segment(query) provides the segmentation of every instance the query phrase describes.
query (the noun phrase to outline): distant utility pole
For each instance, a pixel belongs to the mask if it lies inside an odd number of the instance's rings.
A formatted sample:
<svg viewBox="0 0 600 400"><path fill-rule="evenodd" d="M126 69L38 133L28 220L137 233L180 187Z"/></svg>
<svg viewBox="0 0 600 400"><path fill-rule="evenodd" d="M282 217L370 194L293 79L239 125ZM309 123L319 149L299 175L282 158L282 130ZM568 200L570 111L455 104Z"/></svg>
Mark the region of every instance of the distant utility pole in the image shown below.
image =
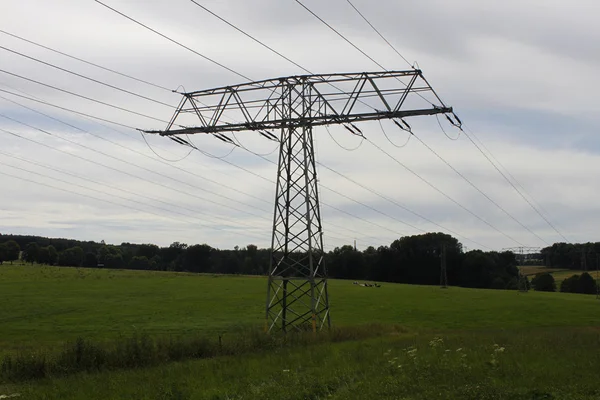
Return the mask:
<svg viewBox="0 0 600 400"><path fill-rule="evenodd" d="M599 299L600 299L600 276L598 275L600 271L600 254L596 253L596 300Z"/></svg>
<svg viewBox="0 0 600 400"><path fill-rule="evenodd" d="M442 244L441 259L440 283L440 288L447 288L448 286L447 273L447 265L446 248L446 244Z"/></svg>
<svg viewBox="0 0 600 400"><path fill-rule="evenodd" d="M314 332L330 326L330 315L326 268L323 263L324 255L316 163L313 140L313 126L343 125L352 134L363 137L362 132L355 124L364 121L390 119L401 129L410 132L411 128L405 121L405 117L445 114L455 126L460 126L460 121L436 94L419 69L407 71L392 71L289 76L185 93L166 129L162 131L144 131L164 135L181 144L193 147L185 138L188 134L209 134L226 143L239 145L226 134L242 131L253 131L279 144L279 152L266 305L266 331L310 330Z"/></svg>

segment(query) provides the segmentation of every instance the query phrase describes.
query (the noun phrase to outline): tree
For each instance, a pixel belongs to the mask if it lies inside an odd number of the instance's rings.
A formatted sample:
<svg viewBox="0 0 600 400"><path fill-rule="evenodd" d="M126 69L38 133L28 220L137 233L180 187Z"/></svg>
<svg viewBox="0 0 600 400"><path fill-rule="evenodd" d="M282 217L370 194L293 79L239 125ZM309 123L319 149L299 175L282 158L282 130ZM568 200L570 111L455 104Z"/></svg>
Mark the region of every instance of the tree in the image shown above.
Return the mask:
<svg viewBox="0 0 600 400"><path fill-rule="evenodd" d="M2 262L8 261L8 247L7 245L3 243L4 244L0 244L0 265L4 263Z"/></svg>
<svg viewBox="0 0 600 400"><path fill-rule="evenodd" d="M39 264L50 264L50 255L49 251L47 247L40 247L37 252L36 260L35 261Z"/></svg>
<svg viewBox="0 0 600 400"><path fill-rule="evenodd" d="M131 269L142 270L149 270L150 268L150 263L147 257L145 256L134 256L129 263L128 267Z"/></svg>
<svg viewBox="0 0 600 400"><path fill-rule="evenodd" d="M578 288L578 293L587 294L596 294L597 289L595 280L592 277L589 273L585 272L579 277Z"/></svg>
<svg viewBox="0 0 600 400"><path fill-rule="evenodd" d="M37 243L33 242L26 245L23 257L25 261L30 263L32 264L36 261L38 256L39 246Z"/></svg>
<svg viewBox="0 0 600 400"><path fill-rule="evenodd" d="M580 276L578 275L572 275L572 276L566 279L561 283L560 290L561 292L570 293L578 293L579 291L579 280Z"/></svg>
<svg viewBox="0 0 600 400"><path fill-rule="evenodd" d="M82 264L84 257L84 250L80 247L77 246L72 248L67 249L59 253L58 261L59 265L64 266L78 267Z"/></svg>
<svg viewBox="0 0 600 400"><path fill-rule="evenodd" d="M48 264L53 265L54 265L57 263L58 259L58 253L55 247L51 245L49 245L48 247L47 245L48 257Z"/></svg>
<svg viewBox="0 0 600 400"><path fill-rule="evenodd" d="M95 268L99 265L98 264L97 258L95 254L91 252L87 252L84 257L84 259L82 265L84 267L91 268Z"/></svg>
<svg viewBox="0 0 600 400"><path fill-rule="evenodd" d="M554 278L550 273L546 273L536 275L532 280L531 284L536 291L552 292L556 291L556 284Z"/></svg>
<svg viewBox="0 0 600 400"><path fill-rule="evenodd" d="M19 260L20 253L21 249L19 245L16 241L12 240L5 242L5 244L7 247L6 261L10 261L11 262Z"/></svg>

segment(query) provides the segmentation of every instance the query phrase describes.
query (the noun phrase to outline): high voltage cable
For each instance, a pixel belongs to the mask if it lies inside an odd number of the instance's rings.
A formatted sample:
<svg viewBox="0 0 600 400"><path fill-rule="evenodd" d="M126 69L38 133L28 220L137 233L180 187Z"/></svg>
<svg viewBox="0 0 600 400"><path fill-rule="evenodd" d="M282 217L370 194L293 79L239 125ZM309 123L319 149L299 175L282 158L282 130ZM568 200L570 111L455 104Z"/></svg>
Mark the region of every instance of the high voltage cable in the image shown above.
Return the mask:
<svg viewBox="0 0 600 400"><path fill-rule="evenodd" d="M9 131L0 128L0 130L11 135L18 137L45 147L68 155L112 170L116 172L122 173L131 177L139 179L149 183L155 184L164 188L182 193L192 197L196 197L205 200L207 200L196 195L160 184L138 176L98 162L93 161L89 159L82 157L76 155L53 147L19 135ZM344 239L331 234L327 235L333 238L337 238L339 240L344 240ZM247 214L258 216L246 211L238 210ZM351 229L343 228L344 229L351 231ZM338 226L334 224L330 224L333 226ZM60 137L53 135L59 139ZM339 211L344 212L343 209ZM73 144L77 144L75 141ZM353 214L345 213L351 215ZM67 140L62 138L60 139ZM47 134L47 132L43 132ZM104 155L104 153L100 153ZM380 227L380 225L376 225ZM263 218L263 217L257 216Z"/></svg>
<svg viewBox="0 0 600 400"><path fill-rule="evenodd" d="M0 88L0 91L15 96L39 103L59 109L94 119L106 122L123 127L131 129L138 130L135 127L124 124L103 118L94 116L89 114L77 111L64 107L60 106L41 100L19 94L6 90Z"/></svg>
<svg viewBox="0 0 600 400"><path fill-rule="evenodd" d="M101 136L80 128L74 125L24 105L18 102L6 99L0 95L0 98L4 99L24 108L75 129L112 144L150 159L154 161L159 161L152 157L126 146L112 141ZM236 192L269 204L271 203L259 197L250 194L225 184L192 172L171 164L160 162L163 164L170 166L170 167L220 186L221 186ZM114 131L128 137L131 137L117 130ZM266 210L258 209L262 212ZM210 193L213 192L204 189Z"/></svg>
<svg viewBox="0 0 600 400"><path fill-rule="evenodd" d="M141 26L150 31L187 50L227 70L248 81L252 81L253 80L240 73L202 54L179 42L163 34L156 30L117 10L98 0L94 0L95 2L116 13Z"/></svg>
<svg viewBox="0 0 600 400"><path fill-rule="evenodd" d="M396 47L391 44L380 32L358 9L350 0L346 0L351 6L363 19L392 49L412 68L414 68L414 67L396 48Z"/></svg>
<svg viewBox="0 0 600 400"><path fill-rule="evenodd" d="M365 139L375 147L385 154L394 161L408 171L432 188L452 202L488 226L509 239L514 242L521 246L525 246L524 245L509 235L503 232L487 221L475 213L434 185L417 173L401 162L396 158L387 152L371 140Z"/></svg>
<svg viewBox="0 0 600 400"><path fill-rule="evenodd" d="M382 69L389 72L387 68L386 68L372 57L368 55L368 54L337 30L309 8L299 0L293 0L297 3L317 19L340 37L358 51ZM443 105L444 103L439 97L433 88L429 85L432 93ZM426 101L429 102L422 94L416 92L417 95ZM400 82L406 86L406 84L399 79L395 78ZM426 79L423 76L420 77L424 80Z"/></svg>
<svg viewBox="0 0 600 400"><path fill-rule="evenodd" d="M172 181L178 182L196 189L202 190L236 203L265 212L267 211L254 206L248 205L237 200L232 199L227 196L222 195L203 189L184 181L174 178L144 167L92 148L49 132L42 129L7 116L0 113L0 117L8 119L46 134L52 136L80 147L94 152L129 165L133 166L162 177ZM222 207L259 217L262 217L257 214L230 206L224 205L209 199L197 195L193 195L186 192L182 192L199 199L212 203ZM153 182L155 181L145 180L166 188L170 190L176 190L174 188Z"/></svg>
<svg viewBox="0 0 600 400"><path fill-rule="evenodd" d="M53 189L62 191L84 197L118 206L123 207L134 210L139 212L152 214L162 218L172 219L186 224L192 224L197 226L198 222L191 222L183 220L179 220L171 217L167 217L163 215L152 212L153 211L144 210L134 207L125 205L108 200L99 198L92 196L67 189L58 187L44 183L25 178L7 173L3 171L0 171L0 174L3 175L28 182L33 183ZM209 229L221 230L228 233L232 233L238 235L246 237L249 236L245 233L241 233L234 230L227 230L214 226L209 226L208 225ZM48 177L50 179L56 179L52 178Z"/></svg>
<svg viewBox="0 0 600 400"><path fill-rule="evenodd" d="M515 217L495 201L488 195L470 180L447 161L428 145L420 138L414 134L413 135L416 139L429 150L439 159L450 168L465 181L499 209L501 211L518 224L540 240L546 244L549 245L547 241L534 232Z"/></svg>
<svg viewBox="0 0 600 400"><path fill-rule="evenodd" d="M67 90L51 85L29 78L20 75L1 69L0 68L0 72L37 84L46 87L65 93L87 100L106 106L150 119L156 121L165 123L169 124L169 121L162 120L145 114L141 113L125 108L108 103L89 97Z"/></svg>
<svg viewBox="0 0 600 400"><path fill-rule="evenodd" d="M489 247L471 239L437 223L430 219L412 210L398 202L386 196L381 194L376 191L337 171L330 167L319 162L317 162L320 166L349 181L377 196L389 202L414 215L440 228L445 231L449 232L458 237L471 242L481 247L488 248L489 250Z"/></svg>
<svg viewBox="0 0 600 400"><path fill-rule="evenodd" d="M193 3L204 10L236 30L252 40L258 43L271 51L299 68L305 72L309 74L313 74L313 73L299 64L264 43L228 21L210 10L206 7L200 4L194 0L189 0Z"/></svg>
<svg viewBox="0 0 600 400"><path fill-rule="evenodd" d="M378 122L383 133L386 138L394 147L399 148L403 148L407 146L410 141L411 137L413 136L412 132L408 132L408 136L406 142L402 145L398 145L393 142L389 137L386 132L380 119Z"/></svg>
<svg viewBox="0 0 600 400"><path fill-rule="evenodd" d="M162 102L130 91L125 89L120 88L116 86L108 84L102 81L92 78L86 76L75 72L41 60L24 54L5 47L0 45L0 49L7 51L37 62L65 72L79 77L99 84L134 96L159 104L169 107L174 109L175 107L167 103Z"/></svg>
<svg viewBox="0 0 600 400"><path fill-rule="evenodd" d="M0 164L11 168L50 179L54 181L61 182L73 186L105 195L107 194L106 192L67 181L59 178L53 177L12 165L0 162ZM110 196L119 198L124 200L151 207L161 210L177 214L189 218L193 218L199 221L203 221L195 217L173 210L151 205L144 203L111 193ZM227 227L241 229L254 228L253 226L241 223L239 224L247 228L224 225ZM218 222L208 221L214 224L218 224ZM204 223L200 222L200 225L208 226ZM257 238L258 236L249 235L252 237ZM225 229L220 229L215 227L215 229L223 230ZM187 221L179 221L183 223ZM199 211L193 211L197 213ZM153 213L155 215L161 215ZM1 152L0 153L5 154Z"/></svg>
<svg viewBox="0 0 600 400"><path fill-rule="evenodd" d="M64 56L84 63L104 70L151 86L173 93L173 90L157 84L123 73L80 58L76 57L60 51L30 40L24 38L19 36L0 29L0 33L1 33L26 42L45 49Z"/></svg>
<svg viewBox="0 0 600 400"><path fill-rule="evenodd" d="M538 209L533 205L531 201L524 196L522 192L515 186L513 182L508 179L508 178L488 156L483 151L476 143L466 131L463 131L467 137L479 151L492 165L501 175L513 188L530 206L547 224L567 242L570 242ZM472 131L470 132L474 135Z"/></svg>
<svg viewBox="0 0 600 400"><path fill-rule="evenodd" d="M487 156L467 134L461 129L474 145L504 178L531 207L542 219L564 239L569 242L567 238L531 203L500 170ZM346 0L352 7L371 27L400 57L410 65L408 61L374 26L354 5L350 0ZM459 138L451 138L446 132L442 126L437 115L438 123L443 133L451 140L456 140ZM546 243L547 242L534 233L529 228L525 228ZM488 151L493 158L493 154L488 150ZM471 130L471 134L474 135L474 134ZM522 185L518 184L523 188ZM441 159L445 162L447 161ZM508 170L506 170L509 174Z"/></svg>
<svg viewBox="0 0 600 400"><path fill-rule="evenodd" d="M71 172L57 168L32 160L20 157L13 154L6 153L0 150L0 154L34 165L66 175L102 186L142 198L161 203L170 207L173 207L173 203L158 199L158 198L140 194L140 193L118 187L91 179L89 176L84 176ZM194 213L207 215L205 213L196 209L192 209L178 204L177 207ZM169 208L168 212L176 212ZM135 201L130 199L125 199L129 201ZM241 225L248 226L246 223ZM185 214L180 214L186 216L190 216ZM152 204L148 206L154 207ZM161 208L162 211L166 210Z"/></svg>
<svg viewBox="0 0 600 400"><path fill-rule="evenodd" d="M19 135L14 133L0 128L0 130L11 135L37 144L42 146L91 163L107 168L150 183L152 182L121 170L107 166L101 163L96 162L56 148ZM139 197L146 198L172 206L173 204L154 198L146 196L108 185L96 182L86 177L79 177L79 179L84 179L117 190L131 193ZM77 175L47 166L43 166L57 172L73 176L77 176ZM41 164L23 159L19 157L12 156L0 151L0 153L15 158L38 165ZM177 207L201 214L207 214L202 212L179 205ZM353 239L349 237L343 238L327 233L328 236L339 240ZM235 223L251 228L255 227L254 225L250 225L235 220ZM221 216L218 217L224 221L233 222ZM262 217L260 218L268 221L268 218ZM188 217L190 215L178 213L180 214ZM168 211L177 213L177 212L170 210L166 210ZM125 200L132 201L130 198ZM185 194L187 192L181 192ZM152 207L158 207L150 205ZM65 182L70 184L70 182Z"/></svg>

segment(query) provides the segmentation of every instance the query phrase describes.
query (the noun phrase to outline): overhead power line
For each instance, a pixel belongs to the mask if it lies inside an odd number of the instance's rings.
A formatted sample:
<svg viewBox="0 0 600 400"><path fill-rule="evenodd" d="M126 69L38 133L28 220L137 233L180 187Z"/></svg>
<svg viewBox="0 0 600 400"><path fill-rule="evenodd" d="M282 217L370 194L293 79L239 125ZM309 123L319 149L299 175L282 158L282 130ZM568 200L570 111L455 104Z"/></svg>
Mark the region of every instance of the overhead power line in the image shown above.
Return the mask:
<svg viewBox="0 0 600 400"><path fill-rule="evenodd" d="M23 41L39 47L53 52L61 55L84 63L104 70L139 82L148 85L173 93L173 90L163 86L129 75L100 65L71 55L30 40L26 39L22 37L8 32L0 29L0 33L4 34Z"/></svg>
<svg viewBox="0 0 600 400"><path fill-rule="evenodd" d="M98 0L93 0L97 3L112 11L141 26L148 30L181 47L201 57L206 60L227 70L246 80L251 80L251 79L231 68L226 66L203 54L198 52L187 46L150 27L127 15L104 3Z"/></svg>
<svg viewBox="0 0 600 400"><path fill-rule="evenodd" d="M86 96L48 84L29 78L1 69L0 68L0 72L4 73L8 75L12 76L46 87L80 98L113 108L118 110L123 111L159 122L168 123L168 121L163 120L141 113L132 110L99 100Z"/></svg>
<svg viewBox="0 0 600 400"><path fill-rule="evenodd" d="M418 178L429 186L465 211L479 220L497 232L501 234L512 241L522 246L520 242L504 232L465 206L460 202L456 200L437 187L417 173L372 141L368 139L366 140L399 165Z"/></svg>
<svg viewBox="0 0 600 400"><path fill-rule="evenodd" d="M417 135L413 134L416 139L439 159L451 169L466 182L477 191L506 215L518 224L545 244L549 245L549 243L528 227L499 204L495 201L487 194L453 166L420 138Z"/></svg>
<svg viewBox="0 0 600 400"><path fill-rule="evenodd" d="M123 159L90 147L49 132L45 130L2 114L0 116L4 118L44 133L85 149L102 155L126 164L143 170L172 181L177 182L196 189L210 193L216 196L247 207L256 209L263 212L269 212L254 206L252 206L218 193L209 190L205 188L201 188L188 182L166 175L149 168L143 167L129 161ZM237 211L259 217L261 216L245 210L242 210L232 206L222 204L213 200L185 192L182 192L188 195L221 207ZM145 179L147 181L170 190L176 190L175 188Z"/></svg>
<svg viewBox="0 0 600 400"><path fill-rule="evenodd" d="M7 51L20 56L37 62L70 74L93 82L127 94L131 95L162 105L166 106L170 108L175 108L174 106L131 91L112 85L96 79L92 78L86 76L50 63L41 60L24 54L5 47L0 45L0 49Z"/></svg>
<svg viewBox="0 0 600 400"><path fill-rule="evenodd" d="M363 19L388 45L388 46L392 48L396 54L402 58L410 67L414 68L414 66L397 50L395 46L390 43L381 33L364 15L350 0L346 0L350 5Z"/></svg>
<svg viewBox="0 0 600 400"><path fill-rule="evenodd" d="M206 7L200 4L194 0L189 0L194 4L202 9L220 20L244 35L274 53L296 66L308 74L312 74L313 73L302 66L281 53L266 44L243 30L234 25L224 18L215 13Z"/></svg>
<svg viewBox="0 0 600 400"><path fill-rule="evenodd" d="M554 226L551 221L542 214L539 210L515 185L500 169L477 144L466 131L463 130L464 134L478 150L494 168L528 204L553 230L567 242L571 242ZM472 135L475 133L469 130Z"/></svg>
<svg viewBox="0 0 600 400"><path fill-rule="evenodd" d="M9 91L4 89L0 89L0 92L6 93L14 96L22 98L42 104L59 109L97 120L98 120L116 125L127 128L137 130L135 127L117 122L85 113L77 111L64 107L53 104L48 102L30 97Z"/></svg>
<svg viewBox="0 0 600 400"><path fill-rule="evenodd" d="M210 227L210 229L225 230L215 226L207 225L205 220L200 220L196 217L182 213L173 208L173 204L167 204L171 207L169 209L143 203L137 200L133 200L113 193L109 196L138 204L147 206L168 212L180 215L187 218L192 218L195 220L201 222L193 223L203 226ZM106 195L106 192L68 181L29 170L9 164L0 162L0 164L17 170L39 176L79 188L101 194ZM236 221L241 226L239 227L224 225L227 227L248 230L248 228L254 229L254 226ZM151 212L154 215L165 217L164 215L158 214ZM139 211L144 212L149 212L146 210L136 209ZM115 203L113 202L112 204L123 206L122 204ZM255 238L260 238L259 236L249 235ZM184 221L180 220L180 222L191 223L188 221ZM219 222L211 221L214 224L219 224ZM0 154L6 155L6 153L0 152ZM199 211L193 211L197 213ZM92 180L86 179L88 181ZM241 233L236 233L241 235Z"/></svg>

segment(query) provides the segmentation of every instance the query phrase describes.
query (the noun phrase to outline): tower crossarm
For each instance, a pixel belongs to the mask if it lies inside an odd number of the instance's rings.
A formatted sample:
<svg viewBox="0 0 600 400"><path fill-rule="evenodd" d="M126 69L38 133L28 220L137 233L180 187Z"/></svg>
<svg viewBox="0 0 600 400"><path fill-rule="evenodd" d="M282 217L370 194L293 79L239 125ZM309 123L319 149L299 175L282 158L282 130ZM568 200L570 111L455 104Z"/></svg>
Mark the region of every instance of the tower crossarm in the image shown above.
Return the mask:
<svg viewBox="0 0 600 400"><path fill-rule="evenodd" d="M452 112L452 108L445 106L419 70L395 71L293 76L246 83L193 92L184 93L182 100L168 126L163 130L145 131L166 136L182 134L235 132L240 131L267 131L285 128L340 124L383 119L390 119ZM284 106L289 104L289 99L298 99L301 93L304 102L292 101L292 113L282 113ZM310 112L305 109L308 105Z"/></svg>

